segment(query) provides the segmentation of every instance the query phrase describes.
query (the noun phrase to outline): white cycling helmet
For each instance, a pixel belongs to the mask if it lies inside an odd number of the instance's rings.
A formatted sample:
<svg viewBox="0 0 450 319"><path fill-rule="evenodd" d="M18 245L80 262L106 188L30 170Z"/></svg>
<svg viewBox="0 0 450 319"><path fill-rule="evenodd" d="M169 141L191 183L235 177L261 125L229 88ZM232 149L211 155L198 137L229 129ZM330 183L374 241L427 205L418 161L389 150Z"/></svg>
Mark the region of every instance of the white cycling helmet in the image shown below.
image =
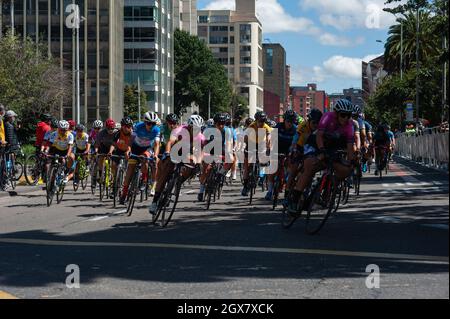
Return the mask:
<svg viewBox="0 0 450 319"><path fill-rule="evenodd" d="M157 126L161 126L162 124L161 120L162 119L158 118L156 124Z"/></svg>
<svg viewBox="0 0 450 319"><path fill-rule="evenodd" d="M103 128L103 122L99 120L95 120L97 121L94 121L93 126L94 129L100 128L99 129Z"/></svg>
<svg viewBox="0 0 450 319"><path fill-rule="evenodd" d="M209 119L206 124L210 127L215 125L214 119Z"/></svg>
<svg viewBox="0 0 450 319"><path fill-rule="evenodd" d="M144 122L154 123L154 124L158 123L159 118L157 114L153 112L147 112L144 116Z"/></svg>
<svg viewBox="0 0 450 319"><path fill-rule="evenodd" d="M354 107L352 103L348 100L346 99L342 99L338 101L337 101L335 105L334 106L334 111L338 113L353 113L354 109Z"/></svg>
<svg viewBox="0 0 450 319"><path fill-rule="evenodd" d="M121 128L121 123L117 122L115 126L116 131L117 130L120 130Z"/></svg>
<svg viewBox="0 0 450 319"><path fill-rule="evenodd" d="M198 115L193 115L189 118L188 123L188 125L199 129L203 127L204 125L204 121L202 117Z"/></svg>
<svg viewBox="0 0 450 319"><path fill-rule="evenodd" d="M58 124L58 128L62 130L68 130L70 126L69 122L64 120L61 120Z"/></svg>

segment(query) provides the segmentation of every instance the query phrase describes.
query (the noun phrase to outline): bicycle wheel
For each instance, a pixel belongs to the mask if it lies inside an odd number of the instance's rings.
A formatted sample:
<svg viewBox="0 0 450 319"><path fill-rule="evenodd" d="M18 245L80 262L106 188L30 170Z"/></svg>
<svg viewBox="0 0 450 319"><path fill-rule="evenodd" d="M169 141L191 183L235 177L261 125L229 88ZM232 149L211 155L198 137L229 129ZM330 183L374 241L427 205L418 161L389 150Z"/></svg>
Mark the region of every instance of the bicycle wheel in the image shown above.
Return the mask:
<svg viewBox="0 0 450 319"><path fill-rule="evenodd" d="M113 205L115 209L117 206L117 202L119 198L121 195L121 187L123 183L123 173L124 175L122 168L118 168L116 175L114 179L113 188Z"/></svg>
<svg viewBox="0 0 450 319"><path fill-rule="evenodd" d="M274 212L278 204L278 200L280 191L280 181L278 177L276 175L273 187L273 198L272 209Z"/></svg>
<svg viewBox="0 0 450 319"><path fill-rule="evenodd" d="M163 191L159 200L158 201L157 212L152 217L152 221L154 225L155 225L164 209L169 203L171 194L176 182L176 178L174 174L169 180L166 185L164 190Z"/></svg>
<svg viewBox="0 0 450 319"><path fill-rule="evenodd" d="M77 192L79 188L80 178L79 173L77 173L76 175L75 173L74 179L78 180L78 183L73 183L73 188L75 193Z"/></svg>
<svg viewBox="0 0 450 319"><path fill-rule="evenodd" d="M28 156L25 161L24 169L25 179L28 185L31 186L35 186L38 184L40 175L42 171L41 162L38 157L34 154L29 156Z"/></svg>
<svg viewBox="0 0 450 319"><path fill-rule="evenodd" d="M53 166L52 166L49 171L47 178L46 188L46 192L47 206L50 207L53 201L54 196L56 191L56 176L57 168Z"/></svg>
<svg viewBox="0 0 450 319"><path fill-rule="evenodd" d="M322 228L326 222L329 217L331 213L334 209L336 204L337 186L335 178L325 175L320 182L313 191L311 201L308 206L305 226L306 228L306 233L310 235L314 235L318 233Z"/></svg>
<svg viewBox="0 0 450 319"><path fill-rule="evenodd" d="M174 184L175 184L173 191L171 191L169 195L170 195L167 202L164 206L163 211L161 217L161 226L163 227L167 227L171 220L175 211L178 201L181 189L181 184L178 179L176 179Z"/></svg>
<svg viewBox="0 0 450 319"><path fill-rule="evenodd" d="M92 195L95 195L97 186L97 176L98 172L97 165L96 163L93 163L90 171L91 175L91 191Z"/></svg>
<svg viewBox="0 0 450 319"><path fill-rule="evenodd" d="M138 192L140 192L139 187L140 173L140 169L138 169L138 171L134 174L129 188L128 197L127 211L126 212L127 216L131 216L133 211L136 199Z"/></svg>
<svg viewBox="0 0 450 319"><path fill-rule="evenodd" d="M211 209L210 208L212 198L215 197L215 187L211 177L212 175L214 178L214 172L211 172L210 176L206 184L205 191L206 209L207 210Z"/></svg>
<svg viewBox="0 0 450 319"><path fill-rule="evenodd" d="M65 190L65 186L66 185L62 184L57 188L57 194L56 192L57 200L57 204L60 204L61 203L64 196Z"/></svg>

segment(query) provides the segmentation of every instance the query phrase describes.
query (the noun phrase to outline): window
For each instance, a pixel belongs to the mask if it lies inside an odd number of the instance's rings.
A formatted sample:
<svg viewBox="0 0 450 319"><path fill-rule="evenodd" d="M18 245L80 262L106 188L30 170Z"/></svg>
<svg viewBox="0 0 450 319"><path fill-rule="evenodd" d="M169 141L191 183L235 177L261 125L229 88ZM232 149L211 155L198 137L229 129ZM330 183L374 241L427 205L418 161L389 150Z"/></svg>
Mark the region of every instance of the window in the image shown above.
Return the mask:
<svg viewBox="0 0 450 319"><path fill-rule="evenodd" d="M212 16L211 15L209 23L210 22L211 23L225 23L229 21L229 17L227 16Z"/></svg>
<svg viewBox="0 0 450 319"><path fill-rule="evenodd" d="M124 17L125 21L157 21L157 9L153 7L143 6L128 6L124 7Z"/></svg>
<svg viewBox="0 0 450 319"><path fill-rule="evenodd" d="M273 73L273 50L272 48L268 48L266 51L266 62L265 71L268 75L272 75Z"/></svg>
<svg viewBox="0 0 450 319"><path fill-rule="evenodd" d="M219 52L223 53L227 53L228 51L228 47L223 47L221 48L220 48Z"/></svg>
<svg viewBox="0 0 450 319"><path fill-rule="evenodd" d="M207 16L199 16L198 19L198 23L208 23L209 21L209 17Z"/></svg>
<svg viewBox="0 0 450 319"><path fill-rule="evenodd" d="M209 43L212 44L228 44L228 37L219 37L211 36L210 39Z"/></svg>
<svg viewBox="0 0 450 319"><path fill-rule="evenodd" d="M245 25L240 25L240 42L243 43L247 43L251 42L251 25L247 24Z"/></svg>
<svg viewBox="0 0 450 319"><path fill-rule="evenodd" d="M211 26L210 28L210 32L226 32L228 31L228 27L226 26Z"/></svg>
<svg viewBox="0 0 450 319"><path fill-rule="evenodd" d="M240 64L251 64L251 57L241 57L240 62Z"/></svg>
<svg viewBox="0 0 450 319"><path fill-rule="evenodd" d="M128 84L137 84L139 78L140 83L144 85L153 85L157 84L157 75L158 77L157 71L149 70L125 70L125 82Z"/></svg>

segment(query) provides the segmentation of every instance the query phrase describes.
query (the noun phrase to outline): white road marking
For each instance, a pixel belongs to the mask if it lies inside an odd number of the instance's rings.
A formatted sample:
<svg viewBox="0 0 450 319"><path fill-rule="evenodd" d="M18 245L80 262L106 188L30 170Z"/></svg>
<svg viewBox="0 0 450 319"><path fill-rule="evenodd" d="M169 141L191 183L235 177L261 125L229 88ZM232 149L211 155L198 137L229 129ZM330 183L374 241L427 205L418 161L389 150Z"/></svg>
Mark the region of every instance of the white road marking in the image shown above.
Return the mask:
<svg viewBox="0 0 450 319"><path fill-rule="evenodd" d="M374 217L374 219L380 220L385 222L394 223L400 223L401 221L397 218L389 216L380 216L378 217Z"/></svg>
<svg viewBox="0 0 450 319"><path fill-rule="evenodd" d="M120 215L126 213L127 210L125 209L112 213L110 213L105 216L101 216L86 220L92 222L98 221L109 218L112 216L116 215Z"/></svg>
<svg viewBox="0 0 450 319"><path fill-rule="evenodd" d="M70 241L40 240L34 239L0 238L0 243L15 244L37 245L42 246L72 246L95 247L123 247L146 248L182 249L191 250L231 251L244 252L278 253L293 254L329 255L334 256L359 257L391 259L408 260L423 260L449 263L449 256L433 256L405 254L366 252L348 251L309 249L285 248L263 247L222 246L204 245L173 244L155 243L131 243L109 242L92 242Z"/></svg>

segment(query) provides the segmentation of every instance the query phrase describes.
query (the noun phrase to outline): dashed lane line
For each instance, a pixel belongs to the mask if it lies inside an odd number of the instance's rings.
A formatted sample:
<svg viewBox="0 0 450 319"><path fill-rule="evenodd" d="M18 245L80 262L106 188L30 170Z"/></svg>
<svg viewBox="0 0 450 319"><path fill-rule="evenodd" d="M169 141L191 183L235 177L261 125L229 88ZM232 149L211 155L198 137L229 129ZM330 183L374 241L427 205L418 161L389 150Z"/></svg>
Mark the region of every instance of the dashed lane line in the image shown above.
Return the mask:
<svg viewBox="0 0 450 319"><path fill-rule="evenodd" d="M13 238L0 238L0 243L11 244L37 245L40 246L73 246L96 247L122 247L145 248L180 249L190 250L217 251L251 252L272 253L297 254L328 255L333 256L358 257L406 260L422 260L438 262L443 262L448 264L449 260L449 256L433 256L405 254L366 252L329 250L311 249L283 248L265 247L220 246L214 245L164 244L166 243L131 243L109 242L93 242L71 241L63 241Z"/></svg>

